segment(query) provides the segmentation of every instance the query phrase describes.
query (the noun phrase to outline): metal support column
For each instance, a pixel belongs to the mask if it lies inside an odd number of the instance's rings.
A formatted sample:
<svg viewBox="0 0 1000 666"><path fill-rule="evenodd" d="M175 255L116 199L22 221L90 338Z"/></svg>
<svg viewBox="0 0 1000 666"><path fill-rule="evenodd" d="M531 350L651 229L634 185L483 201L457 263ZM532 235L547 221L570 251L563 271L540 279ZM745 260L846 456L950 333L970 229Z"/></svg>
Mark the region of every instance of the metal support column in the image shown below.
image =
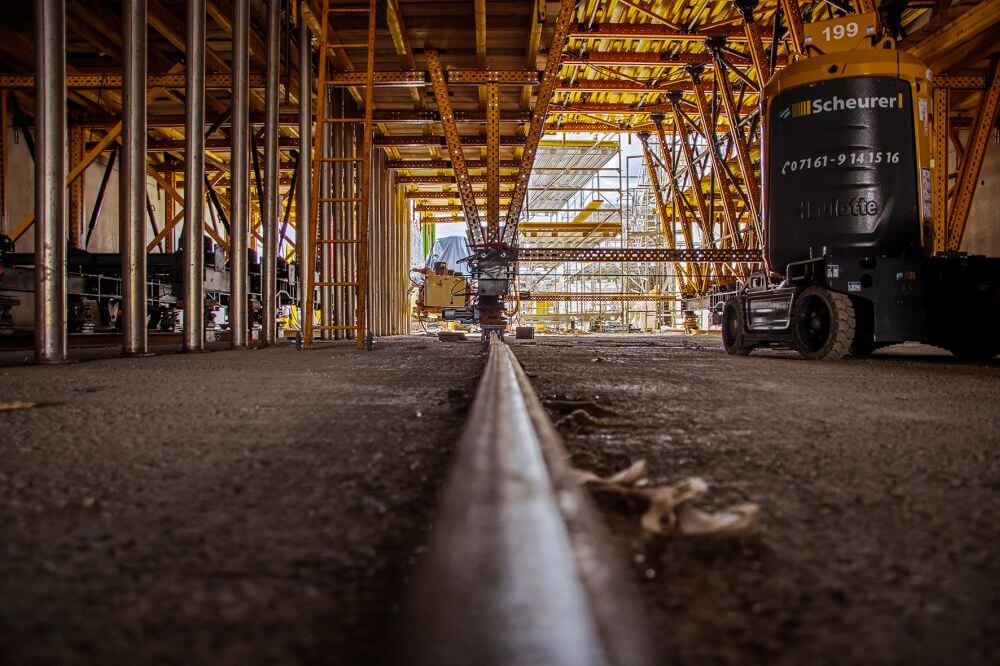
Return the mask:
<svg viewBox="0 0 1000 666"><path fill-rule="evenodd" d="M247 315L248 293L249 177L248 163L249 139L249 0L233 0L232 78L231 175L230 193L231 199L231 281L230 310L231 348L246 348L248 337L248 320Z"/></svg>
<svg viewBox="0 0 1000 666"><path fill-rule="evenodd" d="M265 197L263 214L262 287L263 330L261 342L265 345L276 345L277 297L276 266L278 219L280 211L279 196L279 170L280 152L278 146L280 46L281 42L280 27L281 0L269 0L267 22L267 47L265 85L265 168L264 181Z"/></svg>
<svg viewBox="0 0 1000 666"><path fill-rule="evenodd" d="M982 94L974 122L961 158L955 189L954 199L950 208L949 217L947 249L956 251L960 249L967 223L989 140L994 131L1000 105L1000 60L993 65L989 86Z"/></svg>
<svg viewBox="0 0 1000 666"><path fill-rule="evenodd" d="M35 209L37 213L35 232L36 291L35 296L35 360L39 363L60 363L66 359L66 213L64 205L65 190L66 99L64 86L65 76L65 3L61 0L34 0L35 115L37 134L35 169Z"/></svg>
<svg viewBox="0 0 1000 666"><path fill-rule="evenodd" d="M204 169L205 73L206 15L205 0L187 0L186 70L185 95L185 168L184 225L182 239L184 258L184 351L197 352L204 350L204 295L203 291L204 223Z"/></svg>
<svg viewBox="0 0 1000 666"><path fill-rule="evenodd" d="M333 326L333 287L326 283L336 281L332 274L332 261L333 243L323 243L320 247L320 279L323 283L320 289L321 329L320 337L324 340L332 340L334 331L326 326ZM335 238L332 222L332 212L335 207L328 201L332 196L331 161L321 161L319 167L320 172L319 183L319 237L323 239ZM328 160L332 155L332 139L333 123L325 122L316 128L321 134L321 159ZM317 92L323 99L323 112L318 116L324 118L332 114L332 88L328 87Z"/></svg>
<svg viewBox="0 0 1000 666"><path fill-rule="evenodd" d="M147 21L146 0L123 0L123 52L124 56L122 98L123 146L119 190L119 244L122 266L122 303L123 307L122 344L124 355L144 355L147 351L146 270L145 215L147 194L146 179L146 127Z"/></svg>
<svg viewBox="0 0 1000 666"><path fill-rule="evenodd" d="M332 131L331 155L339 161L332 163L332 198L342 198L348 196L349 189L346 184L347 174L352 173L352 164L342 161L350 156L346 148L349 135L348 126L344 123L334 123ZM347 258L350 253L350 249L347 243L336 243L333 248L333 281L344 282L350 280L346 271ZM349 220L351 216L345 206L334 206L332 215L333 233L332 238L342 239L354 237L345 220ZM335 289L333 305L335 325L347 325L346 308L346 289ZM345 91L341 88L332 88L331 116L342 119L345 115ZM346 329L335 329L334 339L346 338Z"/></svg>
<svg viewBox="0 0 1000 666"><path fill-rule="evenodd" d="M932 166L932 193L933 231L932 249L935 254L947 250L948 232L948 149L947 142L950 110L949 106L950 98L948 89L940 86L934 89L933 105Z"/></svg>
<svg viewBox="0 0 1000 666"><path fill-rule="evenodd" d="M300 15L299 26L299 124L300 154L299 165L298 196L296 214L296 237L299 274L301 322L300 333L304 345L310 346L313 327L313 313L307 311L307 304L313 301L309 296L314 287L314 246L309 231L311 227L309 218L312 207L312 100L312 67L310 35L306 21Z"/></svg>

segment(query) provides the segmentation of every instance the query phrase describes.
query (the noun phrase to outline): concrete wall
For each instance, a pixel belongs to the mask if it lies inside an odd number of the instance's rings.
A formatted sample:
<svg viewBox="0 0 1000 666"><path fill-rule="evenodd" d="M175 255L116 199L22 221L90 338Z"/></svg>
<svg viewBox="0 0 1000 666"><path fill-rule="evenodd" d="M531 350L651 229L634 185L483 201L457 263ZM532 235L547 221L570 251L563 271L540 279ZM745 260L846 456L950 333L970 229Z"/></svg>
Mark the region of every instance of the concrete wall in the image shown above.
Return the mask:
<svg viewBox="0 0 1000 666"><path fill-rule="evenodd" d="M4 233L8 233L17 226L22 218L34 210L34 163L22 137L18 143L14 144L14 129L7 127L8 138L7 191L7 224ZM118 178L119 165L117 161L105 195L101 214L88 247L92 252L118 252L119 201ZM85 172L84 215L82 241L107 163L106 156L95 161ZM147 189L152 201L158 228L162 229L164 222L165 197L151 178L147 178ZM17 242L16 249L20 252L31 252L34 248L34 233L32 228ZM143 221L147 242L154 237L145 215Z"/></svg>
<svg viewBox="0 0 1000 666"><path fill-rule="evenodd" d="M984 254L988 256L1000 257L1000 146L991 138L984 161L977 188L974 195L971 212L961 249L972 254ZM968 141L968 133L962 135L963 146ZM957 167L953 164L951 168L953 172Z"/></svg>

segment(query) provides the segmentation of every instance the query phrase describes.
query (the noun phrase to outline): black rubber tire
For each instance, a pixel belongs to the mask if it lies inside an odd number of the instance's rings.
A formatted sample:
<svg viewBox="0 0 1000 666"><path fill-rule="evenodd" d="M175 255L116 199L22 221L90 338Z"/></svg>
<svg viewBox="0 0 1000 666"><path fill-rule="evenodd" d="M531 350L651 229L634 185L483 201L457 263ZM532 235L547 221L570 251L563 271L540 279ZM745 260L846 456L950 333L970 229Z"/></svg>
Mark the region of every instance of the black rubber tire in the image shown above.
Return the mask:
<svg viewBox="0 0 1000 666"><path fill-rule="evenodd" d="M749 355L754 348L754 345L747 343L745 337L746 328L744 321L744 298L737 296L728 300L724 308L722 319L722 335L725 348L730 355Z"/></svg>
<svg viewBox="0 0 1000 666"><path fill-rule="evenodd" d="M855 337L855 317L854 308L849 297L819 286L811 286L799 294L793 307L792 318L792 330L794 347L802 356L810 360L826 361L837 360L848 354Z"/></svg>

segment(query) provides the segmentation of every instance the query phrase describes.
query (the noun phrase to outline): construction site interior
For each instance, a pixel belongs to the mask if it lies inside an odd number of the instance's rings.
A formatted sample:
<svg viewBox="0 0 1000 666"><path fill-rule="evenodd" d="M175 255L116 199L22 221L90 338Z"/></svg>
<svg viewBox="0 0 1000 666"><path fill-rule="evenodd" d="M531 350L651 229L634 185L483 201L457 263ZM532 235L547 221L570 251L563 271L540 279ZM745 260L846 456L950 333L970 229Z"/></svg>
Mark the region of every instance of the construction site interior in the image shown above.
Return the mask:
<svg viewBox="0 0 1000 666"><path fill-rule="evenodd" d="M33 0L2 3L0 34L0 664L574 664L749 663L998 664L1000 650L1000 184L1000 0Z"/></svg>

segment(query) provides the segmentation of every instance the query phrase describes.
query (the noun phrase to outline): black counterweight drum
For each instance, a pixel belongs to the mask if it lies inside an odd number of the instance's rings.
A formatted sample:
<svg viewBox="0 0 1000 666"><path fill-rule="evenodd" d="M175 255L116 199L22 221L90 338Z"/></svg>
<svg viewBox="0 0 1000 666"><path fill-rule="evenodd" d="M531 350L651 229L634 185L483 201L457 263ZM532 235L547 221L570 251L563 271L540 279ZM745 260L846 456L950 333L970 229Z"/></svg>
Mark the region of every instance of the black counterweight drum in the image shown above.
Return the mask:
<svg viewBox="0 0 1000 666"><path fill-rule="evenodd" d="M836 249L839 254L910 256L920 252L920 235L912 99L909 82L894 77L870 76L836 79L803 85L780 93L769 105L769 132L766 157L767 188L766 207L768 255L772 269L782 272L787 264Z"/></svg>

